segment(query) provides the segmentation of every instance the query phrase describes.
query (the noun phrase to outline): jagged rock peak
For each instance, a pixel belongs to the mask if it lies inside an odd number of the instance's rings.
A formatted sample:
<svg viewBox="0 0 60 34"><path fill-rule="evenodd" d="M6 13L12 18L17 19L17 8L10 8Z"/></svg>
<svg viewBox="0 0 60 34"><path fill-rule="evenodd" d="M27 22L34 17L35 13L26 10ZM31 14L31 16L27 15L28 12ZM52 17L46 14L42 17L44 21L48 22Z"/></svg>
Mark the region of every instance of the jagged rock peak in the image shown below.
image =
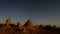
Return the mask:
<svg viewBox="0 0 60 34"><path fill-rule="evenodd" d="M6 21L6 25L12 24L11 23L11 18L9 16Z"/></svg>
<svg viewBox="0 0 60 34"><path fill-rule="evenodd" d="M31 19L30 19L23 25L25 26L32 27L33 25Z"/></svg>

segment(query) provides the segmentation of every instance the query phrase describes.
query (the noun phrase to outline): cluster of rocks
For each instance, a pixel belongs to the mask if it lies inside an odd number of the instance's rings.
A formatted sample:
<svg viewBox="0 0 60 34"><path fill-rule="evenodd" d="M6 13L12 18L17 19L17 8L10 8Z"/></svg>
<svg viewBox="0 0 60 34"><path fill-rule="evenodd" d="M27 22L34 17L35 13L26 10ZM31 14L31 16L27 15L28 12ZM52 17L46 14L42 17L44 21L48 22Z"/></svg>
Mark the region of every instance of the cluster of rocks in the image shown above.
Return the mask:
<svg viewBox="0 0 60 34"><path fill-rule="evenodd" d="M2 25L4 24L0 24L0 32L13 32L17 33L15 32L21 33L25 33L23 32L30 34L28 33L33 34L37 34L41 33L46 32L47 29L47 33L48 32L52 31L50 32L54 31L55 33L56 28L55 24L53 27L50 25L44 26L41 24L39 25L35 25L35 27L30 19L26 21L27 22L23 25L22 26L21 22L17 22L17 25L13 24L12 25L12 21L10 17L8 19L7 17L6 24ZM59 29L58 31L60 31Z"/></svg>
<svg viewBox="0 0 60 34"><path fill-rule="evenodd" d="M13 22L11 22L11 18L10 17L6 20L5 29L12 29L14 28L12 27L16 27L14 29L16 30L21 30L19 31L23 30L21 31L27 31L27 29L32 29L33 27L32 21L30 20L29 20L23 25L22 26L21 22L17 22L17 25L10 24Z"/></svg>

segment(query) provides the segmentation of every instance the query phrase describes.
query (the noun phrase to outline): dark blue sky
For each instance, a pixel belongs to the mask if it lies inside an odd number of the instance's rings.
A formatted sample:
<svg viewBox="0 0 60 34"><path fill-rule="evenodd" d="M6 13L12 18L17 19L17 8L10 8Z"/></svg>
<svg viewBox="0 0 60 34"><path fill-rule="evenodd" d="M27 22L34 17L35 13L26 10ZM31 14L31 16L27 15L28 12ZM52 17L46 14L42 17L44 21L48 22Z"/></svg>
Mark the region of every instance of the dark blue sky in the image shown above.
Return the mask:
<svg viewBox="0 0 60 34"><path fill-rule="evenodd" d="M20 20L24 24L28 19L32 19L32 21L34 22L34 24L51 24L51 25L54 25L54 24L58 26L60 26L60 1L57 0L0 0L0 22L2 22L5 21L7 19L7 17L9 17L10 16L12 18L13 22L16 22ZM3 16L3 19L2 19L2 16ZM13 18L16 17L16 19ZM4 20L3 20L4 19Z"/></svg>

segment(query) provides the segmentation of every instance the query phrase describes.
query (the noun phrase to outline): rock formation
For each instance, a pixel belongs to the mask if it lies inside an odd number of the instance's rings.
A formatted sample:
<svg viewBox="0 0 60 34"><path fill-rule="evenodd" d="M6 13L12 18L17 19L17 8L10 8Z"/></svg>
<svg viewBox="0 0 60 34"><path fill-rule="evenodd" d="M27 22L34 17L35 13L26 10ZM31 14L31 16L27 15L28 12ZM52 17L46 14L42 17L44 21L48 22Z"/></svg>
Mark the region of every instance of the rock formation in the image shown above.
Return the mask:
<svg viewBox="0 0 60 34"><path fill-rule="evenodd" d="M23 28L22 24L19 22L17 22L17 27L21 29L22 28Z"/></svg>
<svg viewBox="0 0 60 34"><path fill-rule="evenodd" d="M23 25L19 22L17 22L17 27L16 31L19 32L17 31L22 31L20 32L24 31L24 29Z"/></svg>
<svg viewBox="0 0 60 34"><path fill-rule="evenodd" d="M12 24L11 23L11 18L9 16L6 21L6 25Z"/></svg>
<svg viewBox="0 0 60 34"><path fill-rule="evenodd" d="M29 20L23 25L30 28L34 27L33 26L32 21L30 20Z"/></svg>
<svg viewBox="0 0 60 34"><path fill-rule="evenodd" d="M11 23L11 18L9 16L6 21L6 27L9 28Z"/></svg>

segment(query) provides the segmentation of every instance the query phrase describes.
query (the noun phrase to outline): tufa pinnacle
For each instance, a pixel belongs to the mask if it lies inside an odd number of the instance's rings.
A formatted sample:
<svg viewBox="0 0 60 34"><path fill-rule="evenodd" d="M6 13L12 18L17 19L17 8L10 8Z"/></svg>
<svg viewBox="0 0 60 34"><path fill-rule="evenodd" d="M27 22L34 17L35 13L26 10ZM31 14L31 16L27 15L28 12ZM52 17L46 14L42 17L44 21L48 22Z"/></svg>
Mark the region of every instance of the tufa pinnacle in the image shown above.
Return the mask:
<svg viewBox="0 0 60 34"><path fill-rule="evenodd" d="M9 16L6 21L6 25L12 24L11 23L11 18Z"/></svg>
<svg viewBox="0 0 60 34"><path fill-rule="evenodd" d="M9 16L6 21L6 28L8 28L9 30L11 22L11 18Z"/></svg>
<svg viewBox="0 0 60 34"><path fill-rule="evenodd" d="M33 27L33 26L32 22L33 21L29 20L23 25L31 28Z"/></svg>

